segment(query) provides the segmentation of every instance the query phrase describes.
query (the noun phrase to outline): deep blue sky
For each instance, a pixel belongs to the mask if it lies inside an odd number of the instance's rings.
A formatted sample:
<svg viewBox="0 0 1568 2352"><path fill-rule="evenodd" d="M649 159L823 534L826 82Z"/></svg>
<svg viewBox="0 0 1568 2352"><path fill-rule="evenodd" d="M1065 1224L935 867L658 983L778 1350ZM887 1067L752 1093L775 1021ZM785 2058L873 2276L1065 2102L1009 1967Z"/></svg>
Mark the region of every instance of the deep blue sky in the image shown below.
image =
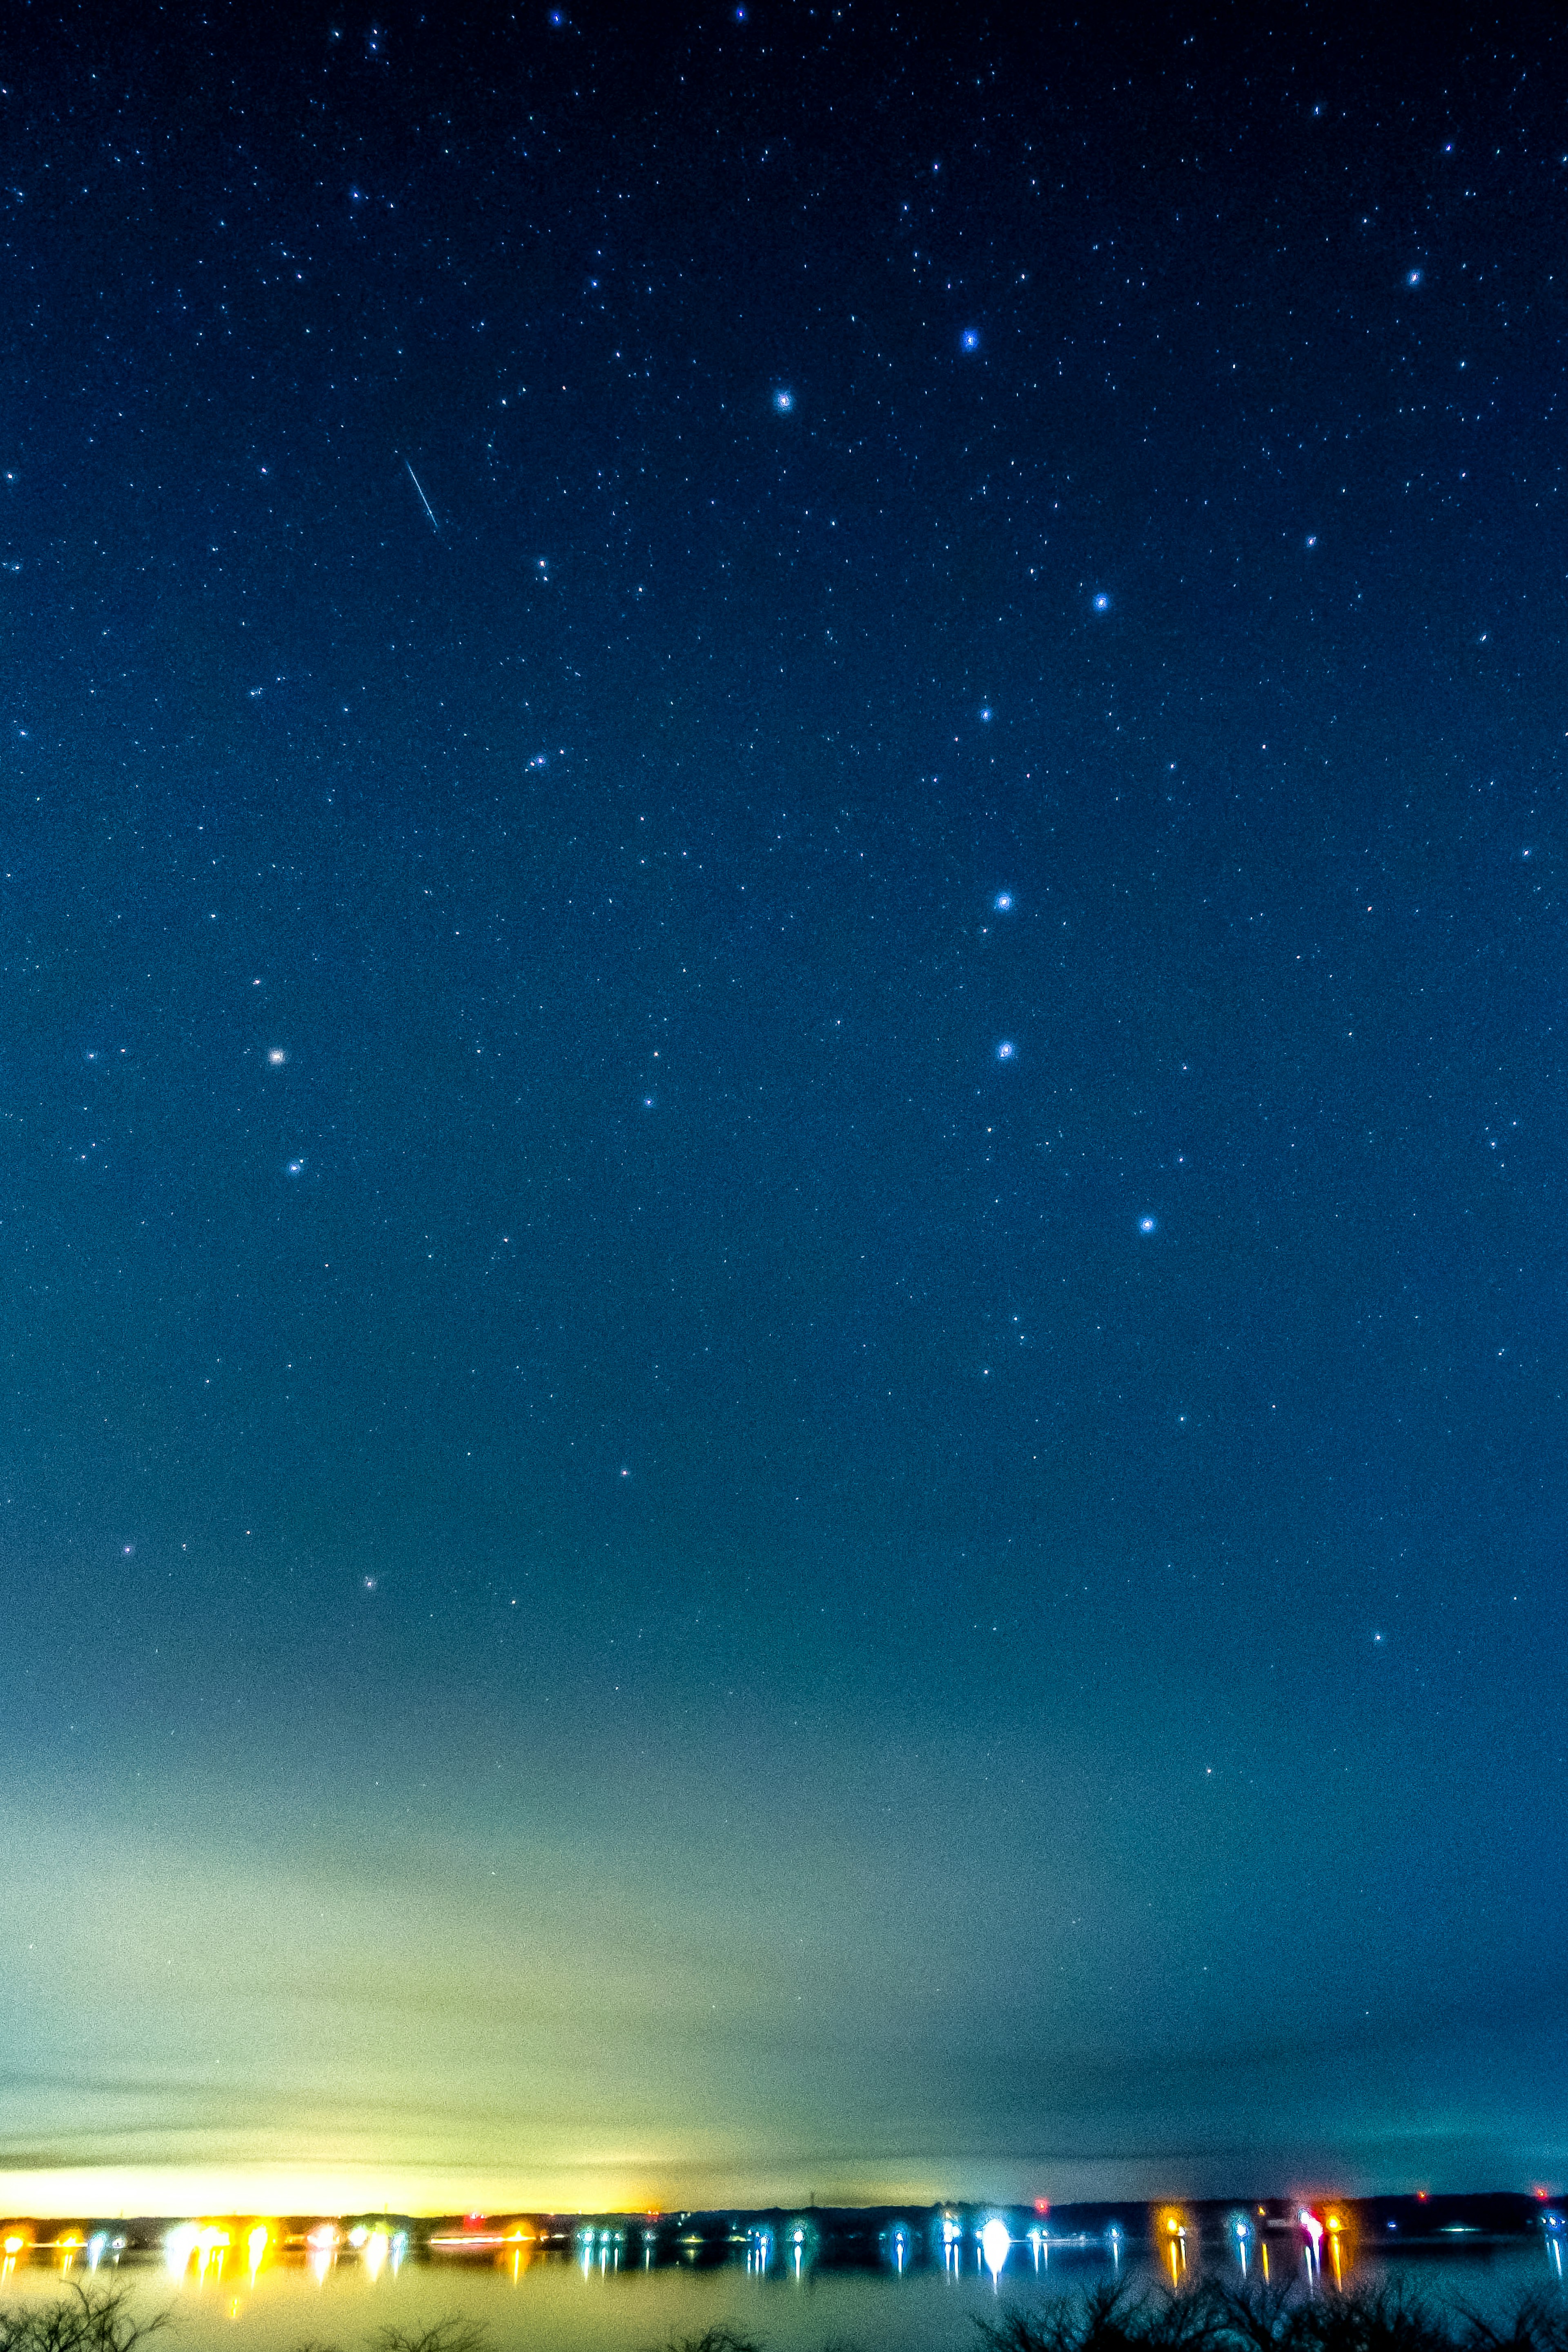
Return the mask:
<svg viewBox="0 0 1568 2352"><path fill-rule="evenodd" d="M8 28L5 79L3 1180L5 1893L0 2172L12 2203L538 2200L1519 2185L1563 2174L1564 937L1563 57L1548 12L1423 33L1310 9L1165 11L1051 31L760 3L684 13L31 9Z"/></svg>

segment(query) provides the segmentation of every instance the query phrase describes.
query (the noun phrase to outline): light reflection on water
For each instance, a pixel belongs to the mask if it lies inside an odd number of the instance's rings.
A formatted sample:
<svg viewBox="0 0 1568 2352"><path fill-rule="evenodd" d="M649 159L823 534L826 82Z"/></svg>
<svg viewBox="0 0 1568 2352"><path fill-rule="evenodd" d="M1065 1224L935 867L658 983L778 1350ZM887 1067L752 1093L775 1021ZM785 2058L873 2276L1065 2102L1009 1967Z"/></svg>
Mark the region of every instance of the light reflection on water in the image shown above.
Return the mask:
<svg viewBox="0 0 1568 2352"><path fill-rule="evenodd" d="M645 2267L641 2244L583 2237L567 2258L501 2246L492 2264L392 2263L387 2248L310 2245L305 2262L251 2268L244 2239L174 2279L156 2257L101 2267L98 2279L127 2286L141 2312L172 2308L179 2326L168 2352L214 2352L239 2330L255 2352L290 2352L314 2339L365 2352L375 2331L390 2324L411 2333L448 2316L483 2324L496 2352L645 2352L725 2320L775 2352L819 2352L832 2345L859 2352L973 2352L973 2317L995 2315L998 2301L1034 2305L1119 2274L1136 2287L1170 2286L1172 2232L1152 2249L1116 2247L1094 2252L1016 2239L992 2275L980 2247L952 2248L942 2265L901 2270L894 2252L884 2273L813 2269L786 2226L781 2244L745 2243L731 2264L707 2269ZM1507 2315L1526 2294L1563 2293L1550 2232L1542 2244L1485 2257L1427 2255L1399 2269L1425 2301ZM1317 2266L1326 2293L1336 2264L1345 2285L1394 2276L1396 2265L1376 2255L1358 2261L1329 2234L1311 2263L1277 2240L1271 2250L1248 2235L1235 2245L1203 2249L1209 2275L1258 2278L1268 2252L1276 2285L1288 2258L1304 2287ZM20 2265L5 2282L5 2296L54 2297L62 2286L60 2265ZM1175 2238L1177 2283L1200 2275L1197 2255Z"/></svg>

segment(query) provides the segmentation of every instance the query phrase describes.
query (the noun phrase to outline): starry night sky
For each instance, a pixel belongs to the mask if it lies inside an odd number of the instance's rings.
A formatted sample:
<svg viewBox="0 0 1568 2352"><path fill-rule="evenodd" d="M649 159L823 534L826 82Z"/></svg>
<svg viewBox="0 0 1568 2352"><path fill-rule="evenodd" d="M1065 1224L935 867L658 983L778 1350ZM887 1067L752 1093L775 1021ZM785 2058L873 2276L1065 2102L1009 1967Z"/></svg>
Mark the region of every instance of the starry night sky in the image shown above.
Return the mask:
<svg viewBox="0 0 1568 2352"><path fill-rule="evenodd" d="M0 1108L4 1369L0 2191L12 2205L369 2199L406 2204L1520 2185L1564 2174L1564 1111L1565 64L1551 11L1407 29L1300 7L1154 11L1019 34L984 16L756 3L687 11L31 8L5 32Z"/></svg>

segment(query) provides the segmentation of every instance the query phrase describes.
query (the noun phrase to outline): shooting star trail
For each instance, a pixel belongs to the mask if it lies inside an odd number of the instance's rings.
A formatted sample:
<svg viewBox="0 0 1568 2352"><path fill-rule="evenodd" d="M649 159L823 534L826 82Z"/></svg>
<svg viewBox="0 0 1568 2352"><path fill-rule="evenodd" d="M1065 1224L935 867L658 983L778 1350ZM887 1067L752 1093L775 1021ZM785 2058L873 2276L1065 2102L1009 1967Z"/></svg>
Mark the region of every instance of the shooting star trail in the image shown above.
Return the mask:
<svg viewBox="0 0 1568 2352"><path fill-rule="evenodd" d="M418 496L435 531L439 535L439 524L409 461L405 458L405 467Z"/></svg>

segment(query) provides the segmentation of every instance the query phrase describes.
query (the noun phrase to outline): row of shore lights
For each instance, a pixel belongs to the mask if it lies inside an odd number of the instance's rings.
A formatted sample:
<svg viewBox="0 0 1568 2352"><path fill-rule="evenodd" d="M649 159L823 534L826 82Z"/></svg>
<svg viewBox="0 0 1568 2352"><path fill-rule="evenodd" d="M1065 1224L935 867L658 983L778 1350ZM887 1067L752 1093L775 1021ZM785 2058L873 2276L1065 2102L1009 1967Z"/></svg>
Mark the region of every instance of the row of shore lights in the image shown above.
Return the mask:
<svg viewBox="0 0 1568 2352"><path fill-rule="evenodd" d="M79 2253L86 2261L89 2271L96 2272L106 2258L117 2259L127 2246L126 2237L98 2230L86 2239L69 2231L55 2243L54 2250L61 2260L62 2267L68 2271ZM18 2260L32 2253L34 2241L19 2232L10 2231L0 2242L0 2274L9 2274L16 2267Z"/></svg>
<svg viewBox="0 0 1568 2352"><path fill-rule="evenodd" d="M166 2266L181 2281L195 2267L198 2279L222 2268L232 2243L231 2233L217 2223L188 2221L171 2230L163 2242ZM1297 2214L1310 2280L1320 2278L1325 2241L1335 2283L1342 2284L1346 2221L1333 2208L1321 2217L1304 2207ZM1049 2244L1043 2229L1032 2228L1024 2241L1015 2241L1006 2220L994 2214L975 2232L980 2252L995 2283L1017 2242L1028 2244L1037 2271ZM361 2255L374 2278L389 2262L395 2275L407 2252L407 2232L357 2224L346 2232L346 2243ZM1155 2236L1174 2285L1186 2274L1189 2223L1184 2211L1172 2208L1160 2211ZM1268 2247L1247 2215L1237 2212L1225 2225L1245 2279L1256 2244L1263 2279L1268 2279ZM68 2263L79 2250L94 2273L107 2255L119 2256L127 2241L101 2230L84 2241L69 2238L59 2242ZM306 2242L311 2267L322 2277L345 2240L330 2221L310 2231ZM273 2231L266 2222L257 2221L242 2238L253 2281L268 2252ZM587 2266L596 2251L603 2265L614 2237L617 2256L624 2231L595 2231L579 2232L579 2252ZM947 2213L941 2223L944 2255L950 2268L958 2265L964 2230L956 2216ZM1563 2270L1564 2218L1552 2211L1546 2217L1547 2242L1560 2276ZM808 2230L798 2222L784 2232L788 2256L797 2272L808 2258ZM767 2243L748 2243L748 2268L771 2268L773 2232L751 2233ZM14 2232L0 2242L5 2270L30 2249L29 2242ZM895 2263L901 2273L910 2252L908 2231L901 2226L895 2233ZM1112 2223L1106 2240L1119 2265L1123 2241L1121 2226Z"/></svg>
<svg viewBox="0 0 1568 2352"><path fill-rule="evenodd" d="M307 2233L307 2257L319 2280L325 2275L344 2242L360 2254L373 2279L389 2263L395 2275L407 2252L407 2232L357 2224L343 2234L331 2222L323 2222ZM211 2272L220 2274L234 2241L229 2231L216 2222L187 2221L168 2231L163 2243L166 2268L182 2282L195 2270L198 2282ZM255 2280L273 2242L273 2229L259 2220L240 2235L251 2281Z"/></svg>
<svg viewBox="0 0 1568 2352"><path fill-rule="evenodd" d="M1325 2241L1336 2285L1342 2284L1344 2246L1347 2226L1343 2215L1331 2209L1323 2218L1303 2207L1297 2216L1309 2278L1313 2284L1320 2278ZM1005 2218L994 2214L976 2231L979 2251L994 2284L1018 2242L1029 2246L1037 2272L1048 2253L1048 2240L1041 2228L1032 2228L1022 2242L1015 2239ZM1190 2224L1180 2209L1163 2209L1157 2218L1155 2236L1164 2263L1174 2286L1186 2276ZM1268 2276L1268 2249L1247 2216L1237 2212L1226 2224L1245 2279L1248 2274L1255 2243L1264 2278ZM964 2230L955 2216L947 2215L942 2224L944 2255L949 2268L957 2266ZM1120 2225L1111 2224L1106 2241L1118 2267L1124 2241Z"/></svg>
<svg viewBox="0 0 1568 2352"><path fill-rule="evenodd" d="M1304 2207L1297 2213L1309 2283L1315 2285L1321 2274L1323 2245L1327 2242L1335 2284L1342 2285L1343 2256L1347 2225L1343 2215L1331 2208L1323 2218ZM1173 2284L1179 2284L1186 2271L1188 2227L1185 2216L1175 2210L1161 2213L1155 2232ZM1268 2248L1247 2216L1237 2211L1226 2223L1244 2280L1249 2275L1251 2255L1256 2242L1263 2280L1268 2283ZM1258 2216L1263 2218L1266 2209L1258 2207Z"/></svg>

